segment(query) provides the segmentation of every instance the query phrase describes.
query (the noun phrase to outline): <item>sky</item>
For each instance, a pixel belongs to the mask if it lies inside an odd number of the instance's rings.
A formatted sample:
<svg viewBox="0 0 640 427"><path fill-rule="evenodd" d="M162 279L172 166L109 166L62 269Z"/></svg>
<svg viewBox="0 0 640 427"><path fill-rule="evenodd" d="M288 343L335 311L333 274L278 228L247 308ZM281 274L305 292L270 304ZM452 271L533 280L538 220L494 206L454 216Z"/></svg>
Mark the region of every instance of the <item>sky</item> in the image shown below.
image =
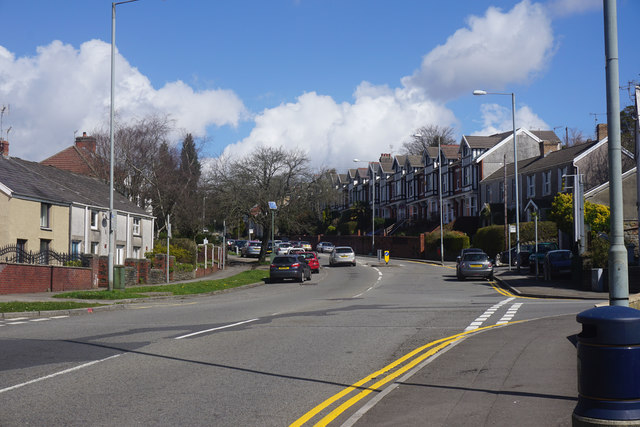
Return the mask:
<svg viewBox="0 0 640 427"><path fill-rule="evenodd" d="M567 127L593 138L596 123L606 123L606 89L602 0L490 1L380 0L140 0L116 6L115 110L119 121L139 120L151 114L168 115L176 128L170 139L177 145L188 131L202 141L201 158L240 159L262 145L306 152L312 169L333 168L343 171L356 166L351 159L377 160L381 152L397 154L420 126L451 126L458 141L464 135L486 135L512 129L511 96L472 96L473 89L516 94L516 127L554 130L562 138ZM0 0L2 31L0 39L0 109L4 108L1 135L10 142L10 155L38 162L73 144L74 136L108 128L110 102L111 2L103 0ZM637 20L640 15L640 0L617 0L620 87L640 80ZM621 108L633 102L625 88L620 90Z"/></svg>

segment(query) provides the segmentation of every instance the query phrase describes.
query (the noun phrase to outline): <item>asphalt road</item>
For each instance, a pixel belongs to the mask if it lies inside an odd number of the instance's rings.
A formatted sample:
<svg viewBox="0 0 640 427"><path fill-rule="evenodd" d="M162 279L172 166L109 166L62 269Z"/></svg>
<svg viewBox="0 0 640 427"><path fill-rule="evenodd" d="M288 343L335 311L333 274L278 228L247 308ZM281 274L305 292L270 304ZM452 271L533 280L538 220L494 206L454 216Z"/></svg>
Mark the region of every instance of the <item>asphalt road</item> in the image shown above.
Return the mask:
<svg viewBox="0 0 640 427"><path fill-rule="evenodd" d="M137 308L16 324L0 328L0 425L170 425L263 426L310 425L322 420L333 425L357 422L375 407L382 408L381 390L394 383L383 368L393 364L393 369L406 377L412 372L401 358L437 340L447 343L457 334L506 322L574 314L590 306L587 302L516 299L503 294L486 280L456 281L454 270L412 262L392 261L391 266L371 267L361 258L357 267L328 267L327 256L321 256L322 271L304 284L291 282L271 284L213 296L176 299L140 304ZM372 393L368 392L354 403L342 401L340 394L365 378L385 382ZM454 356L461 346L446 345L436 354L441 361ZM384 412L394 420L393 407L387 407ZM361 425L376 425L375 420L369 419Z"/></svg>

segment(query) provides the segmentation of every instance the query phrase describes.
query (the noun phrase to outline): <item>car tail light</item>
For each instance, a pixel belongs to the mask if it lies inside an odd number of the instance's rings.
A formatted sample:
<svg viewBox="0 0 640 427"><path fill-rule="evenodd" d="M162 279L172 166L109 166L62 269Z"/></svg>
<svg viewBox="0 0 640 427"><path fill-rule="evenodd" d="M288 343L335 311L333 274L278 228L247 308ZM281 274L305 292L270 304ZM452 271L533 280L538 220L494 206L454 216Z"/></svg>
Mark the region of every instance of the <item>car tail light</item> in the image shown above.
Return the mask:
<svg viewBox="0 0 640 427"><path fill-rule="evenodd" d="M270 267L271 268L276 268L276 265L275 264L271 264Z"/></svg>
<svg viewBox="0 0 640 427"><path fill-rule="evenodd" d="M300 267L300 263L295 263L291 265L292 268L296 268Z"/></svg>

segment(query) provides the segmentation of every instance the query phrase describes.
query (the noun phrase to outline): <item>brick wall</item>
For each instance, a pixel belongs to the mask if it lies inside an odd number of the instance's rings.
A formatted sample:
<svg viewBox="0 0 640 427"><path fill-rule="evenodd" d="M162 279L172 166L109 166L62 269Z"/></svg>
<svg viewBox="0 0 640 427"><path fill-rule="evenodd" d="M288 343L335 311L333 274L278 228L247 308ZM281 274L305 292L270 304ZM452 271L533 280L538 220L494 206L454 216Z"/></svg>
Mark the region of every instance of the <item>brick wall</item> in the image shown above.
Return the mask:
<svg viewBox="0 0 640 427"><path fill-rule="evenodd" d="M40 265L10 264L0 264L0 294L27 293L91 289L92 277L92 272L90 268L52 266Z"/></svg>

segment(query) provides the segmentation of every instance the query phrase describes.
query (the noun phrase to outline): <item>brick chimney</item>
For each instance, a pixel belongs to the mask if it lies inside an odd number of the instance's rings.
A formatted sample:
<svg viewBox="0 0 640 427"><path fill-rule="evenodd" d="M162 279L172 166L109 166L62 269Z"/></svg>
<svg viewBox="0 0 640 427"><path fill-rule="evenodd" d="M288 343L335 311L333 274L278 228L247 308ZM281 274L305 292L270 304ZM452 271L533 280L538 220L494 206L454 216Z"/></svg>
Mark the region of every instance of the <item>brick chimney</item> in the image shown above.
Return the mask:
<svg viewBox="0 0 640 427"><path fill-rule="evenodd" d="M381 153L379 160L380 162L385 161L391 160L391 154L389 153Z"/></svg>
<svg viewBox="0 0 640 427"><path fill-rule="evenodd" d="M596 139L597 141L601 141L603 139L608 136L608 128L606 123L600 123L596 125Z"/></svg>
<svg viewBox="0 0 640 427"><path fill-rule="evenodd" d="M9 157L9 142L4 140L0 140L0 155L1 155L5 157Z"/></svg>
<svg viewBox="0 0 640 427"><path fill-rule="evenodd" d="M540 153L540 157L544 157L551 152L556 151L560 149L560 142L546 141L542 140L539 144Z"/></svg>
<svg viewBox="0 0 640 427"><path fill-rule="evenodd" d="M87 132L83 132L83 135L80 137L76 137L75 144L78 149L84 150L90 153L96 153L96 144L97 146L96 138L91 136L87 136Z"/></svg>

